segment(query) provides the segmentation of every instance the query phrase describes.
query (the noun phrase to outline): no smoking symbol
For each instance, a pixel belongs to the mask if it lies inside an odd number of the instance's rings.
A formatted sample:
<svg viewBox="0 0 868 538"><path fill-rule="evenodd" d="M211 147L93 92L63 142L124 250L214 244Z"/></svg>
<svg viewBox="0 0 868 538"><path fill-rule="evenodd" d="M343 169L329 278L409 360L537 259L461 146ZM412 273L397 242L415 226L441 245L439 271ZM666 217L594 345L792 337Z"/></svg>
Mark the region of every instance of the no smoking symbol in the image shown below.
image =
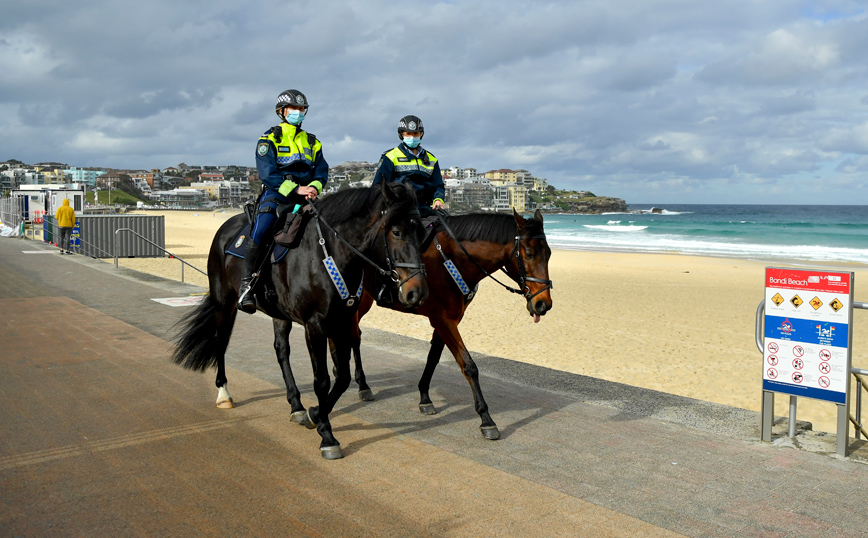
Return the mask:
<svg viewBox="0 0 868 538"><path fill-rule="evenodd" d="M826 374L830 373L832 367L828 364L830 363L823 362L819 364L819 368L820 372Z"/></svg>

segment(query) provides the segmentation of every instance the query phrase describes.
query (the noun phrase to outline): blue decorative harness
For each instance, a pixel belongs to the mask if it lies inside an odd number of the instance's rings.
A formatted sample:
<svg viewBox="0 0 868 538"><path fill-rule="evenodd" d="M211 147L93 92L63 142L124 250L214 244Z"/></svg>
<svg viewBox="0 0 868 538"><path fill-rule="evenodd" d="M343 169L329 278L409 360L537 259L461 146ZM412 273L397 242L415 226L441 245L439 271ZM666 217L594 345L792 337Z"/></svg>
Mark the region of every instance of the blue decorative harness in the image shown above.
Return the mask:
<svg viewBox="0 0 868 538"><path fill-rule="evenodd" d="M318 242L322 248L324 255L323 263L340 297L345 301L347 307L352 307L361 297L363 288L364 272L355 295L351 296L349 292L345 281L332 257L329 254L325 245L325 240L322 233L320 225L319 218L317 218L316 222L319 238Z"/></svg>
<svg viewBox="0 0 868 538"><path fill-rule="evenodd" d="M474 298L478 289L478 285L471 290L453 261L446 257L438 240L435 234L434 239L436 249L444 259L444 265L447 271L450 275L465 298L468 303Z"/></svg>

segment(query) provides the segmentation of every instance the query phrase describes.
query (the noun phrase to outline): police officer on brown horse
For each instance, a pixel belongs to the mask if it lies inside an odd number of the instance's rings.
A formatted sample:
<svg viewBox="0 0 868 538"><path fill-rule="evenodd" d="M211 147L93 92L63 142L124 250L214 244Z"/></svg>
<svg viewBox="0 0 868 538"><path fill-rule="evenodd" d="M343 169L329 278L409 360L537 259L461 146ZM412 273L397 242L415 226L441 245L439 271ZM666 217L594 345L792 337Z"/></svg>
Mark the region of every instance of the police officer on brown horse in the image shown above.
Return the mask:
<svg viewBox="0 0 868 538"><path fill-rule="evenodd" d="M424 127L420 118L411 114L400 119L397 130L401 145L383 153L372 184L377 184L381 182L402 181L409 180L414 188L422 216L434 215L434 210L443 209L445 189L438 161L436 157L421 146L421 141L424 135Z"/></svg>
<svg viewBox="0 0 868 538"><path fill-rule="evenodd" d="M256 312L256 303L251 286L255 270L260 267L273 237L273 229L277 219L277 205L302 203L306 200L314 199L321 193L328 178L328 165L323 157L321 143L314 135L303 130L301 126L309 107L306 97L299 90L291 89L280 93L275 104L275 112L281 120L280 124L268 130L259 138L256 149L256 163L263 190L258 200L257 209L245 255L242 278L239 290L238 309L248 313Z"/></svg>

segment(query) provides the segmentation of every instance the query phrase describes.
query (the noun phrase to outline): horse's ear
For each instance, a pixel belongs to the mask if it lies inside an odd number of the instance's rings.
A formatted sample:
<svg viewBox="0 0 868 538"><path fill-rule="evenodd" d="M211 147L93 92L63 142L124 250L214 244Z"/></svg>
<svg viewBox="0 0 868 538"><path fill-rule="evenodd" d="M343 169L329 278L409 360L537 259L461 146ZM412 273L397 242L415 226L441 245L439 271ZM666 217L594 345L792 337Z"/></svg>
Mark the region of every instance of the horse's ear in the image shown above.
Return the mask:
<svg viewBox="0 0 868 538"><path fill-rule="evenodd" d="M534 214L534 219L540 223L543 223L543 216L540 210L538 209L537 209Z"/></svg>
<svg viewBox="0 0 868 538"><path fill-rule="evenodd" d="M380 190L383 197L387 205L391 204L394 198L392 192L391 188L389 186L387 181L380 182Z"/></svg>
<svg viewBox="0 0 868 538"><path fill-rule="evenodd" d="M517 211L513 207L513 212L515 221L519 229L523 228L525 224L525 221L524 217L517 213Z"/></svg>

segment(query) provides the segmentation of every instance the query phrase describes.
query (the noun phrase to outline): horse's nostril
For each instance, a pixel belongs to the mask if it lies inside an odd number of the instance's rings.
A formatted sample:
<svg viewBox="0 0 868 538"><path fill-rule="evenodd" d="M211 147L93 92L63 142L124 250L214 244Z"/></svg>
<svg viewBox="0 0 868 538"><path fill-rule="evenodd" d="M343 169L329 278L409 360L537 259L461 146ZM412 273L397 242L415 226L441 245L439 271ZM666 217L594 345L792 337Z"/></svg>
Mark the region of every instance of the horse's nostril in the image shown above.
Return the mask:
<svg viewBox="0 0 868 538"><path fill-rule="evenodd" d="M548 306L544 301L540 301L535 304L535 309L534 307L535 312L539 315L543 315L547 312L548 308Z"/></svg>

